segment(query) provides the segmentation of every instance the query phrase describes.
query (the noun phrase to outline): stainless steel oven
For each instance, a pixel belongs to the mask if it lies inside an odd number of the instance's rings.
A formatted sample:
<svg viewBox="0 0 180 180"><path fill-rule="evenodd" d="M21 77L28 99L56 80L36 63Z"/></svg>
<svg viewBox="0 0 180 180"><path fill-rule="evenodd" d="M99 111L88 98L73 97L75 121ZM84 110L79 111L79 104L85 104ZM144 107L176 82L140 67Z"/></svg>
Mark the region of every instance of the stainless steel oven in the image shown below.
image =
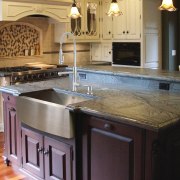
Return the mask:
<svg viewBox="0 0 180 180"><path fill-rule="evenodd" d="M113 54L113 65L118 65L135 66L139 66L141 65L141 61L140 54L141 54L140 49L140 43L136 42L113 42L112 46Z"/></svg>

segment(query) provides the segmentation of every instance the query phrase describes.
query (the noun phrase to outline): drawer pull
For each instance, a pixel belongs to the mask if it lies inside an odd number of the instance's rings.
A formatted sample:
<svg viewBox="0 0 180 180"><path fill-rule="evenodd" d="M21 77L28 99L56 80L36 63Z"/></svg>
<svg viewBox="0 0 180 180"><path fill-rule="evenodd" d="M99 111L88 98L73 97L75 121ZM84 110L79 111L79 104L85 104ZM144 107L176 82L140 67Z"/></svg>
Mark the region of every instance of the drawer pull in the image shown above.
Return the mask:
<svg viewBox="0 0 180 180"><path fill-rule="evenodd" d="M15 112L16 111L15 108L11 107L10 110L11 112Z"/></svg>
<svg viewBox="0 0 180 180"><path fill-rule="evenodd" d="M38 148L38 152L41 153L43 152L43 148L41 147L42 148Z"/></svg>
<svg viewBox="0 0 180 180"><path fill-rule="evenodd" d="M112 129L112 125L107 123L104 125L104 128L108 130Z"/></svg>
<svg viewBox="0 0 180 180"><path fill-rule="evenodd" d="M45 151L44 150L44 155L48 155L49 154L49 150Z"/></svg>

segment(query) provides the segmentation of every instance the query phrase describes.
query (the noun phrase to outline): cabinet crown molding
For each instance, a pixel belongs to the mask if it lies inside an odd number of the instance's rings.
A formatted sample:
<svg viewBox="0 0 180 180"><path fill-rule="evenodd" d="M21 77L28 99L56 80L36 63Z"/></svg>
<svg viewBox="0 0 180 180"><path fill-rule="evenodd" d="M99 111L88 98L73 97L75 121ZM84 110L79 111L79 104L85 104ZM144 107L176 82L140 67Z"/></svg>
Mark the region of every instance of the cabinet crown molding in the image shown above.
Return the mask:
<svg viewBox="0 0 180 180"><path fill-rule="evenodd" d="M11 0L0 0L0 21L15 21L24 17L32 15L42 15L53 18L54 19L60 22L69 22L70 20L68 16L70 9L72 3L71 0L45 0L47 1L41 0L33 0L30 2L27 0L20 0L22 1L16 0L17 1Z"/></svg>

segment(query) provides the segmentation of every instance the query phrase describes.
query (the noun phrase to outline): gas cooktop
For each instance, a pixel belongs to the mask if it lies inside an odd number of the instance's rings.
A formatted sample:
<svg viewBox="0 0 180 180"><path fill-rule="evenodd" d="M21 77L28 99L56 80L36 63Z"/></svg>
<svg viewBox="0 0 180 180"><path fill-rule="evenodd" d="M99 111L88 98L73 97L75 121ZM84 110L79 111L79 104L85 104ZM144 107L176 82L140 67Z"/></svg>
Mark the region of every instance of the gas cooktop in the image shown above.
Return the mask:
<svg viewBox="0 0 180 180"><path fill-rule="evenodd" d="M16 67L6 67L0 68L0 72L8 72L10 73L13 72L11 73L16 72L22 72L32 70L40 70L40 68L34 67L19 66L14 66Z"/></svg>
<svg viewBox="0 0 180 180"><path fill-rule="evenodd" d="M6 67L0 68L0 72L3 73L8 73L8 75L10 78L10 84L14 84L25 83L29 82L40 81L55 78L59 78L58 72L61 72L66 70L64 69L68 66L66 65L55 65L56 68L46 69L42 69L38 67L21 66L11 67Z"/></svg>

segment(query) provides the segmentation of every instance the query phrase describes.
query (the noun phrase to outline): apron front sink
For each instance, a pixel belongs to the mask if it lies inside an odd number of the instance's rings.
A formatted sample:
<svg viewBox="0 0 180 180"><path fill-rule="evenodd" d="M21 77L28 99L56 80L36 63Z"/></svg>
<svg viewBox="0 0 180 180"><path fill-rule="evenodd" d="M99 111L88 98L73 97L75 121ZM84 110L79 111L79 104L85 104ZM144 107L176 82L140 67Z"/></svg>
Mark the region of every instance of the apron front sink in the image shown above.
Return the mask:
<svg viewBox="0 0 180 180"><path fill-rule="evenodd" d="M74 136L74 128L73 113L69 111L70 110L66 107L70 104L72 104L88 100L91 98L89 97L79 95L76 93L52 89L47 89L49 90L42 90L33 92L25 93L24 93L17 97L17 116L21 122L31 127L39 130L45 132L66 138L73 138Z"/></svg>

